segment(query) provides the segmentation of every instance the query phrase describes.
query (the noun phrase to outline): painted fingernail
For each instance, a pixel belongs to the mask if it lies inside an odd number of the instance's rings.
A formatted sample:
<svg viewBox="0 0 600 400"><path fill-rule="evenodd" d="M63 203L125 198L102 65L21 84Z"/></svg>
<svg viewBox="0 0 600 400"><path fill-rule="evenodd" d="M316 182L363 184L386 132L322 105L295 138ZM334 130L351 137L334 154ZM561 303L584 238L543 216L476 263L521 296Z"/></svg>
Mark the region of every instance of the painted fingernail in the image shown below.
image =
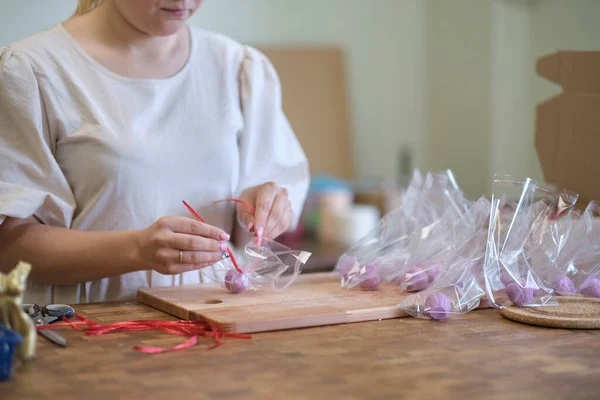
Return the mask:
<svg viewBox="0 0 600 400"><path fill-rule="evenodd" d="M221 251L225 251L227 248L227 247L226 243L222 242L219 244L219 248Z"/></svg>
<svg viewBox="0 0 600 400"><path fill-rule="evenodd" d="M260 237L262 237L264 232L264 230L261 226L260 228L258 228L257 232L257 236Z"/></svg>
<svg viewBox="0 0 600 400"><path fill-rule="evenodd" d="M221 239L227 241L230 239L230 235L226 233L221 233L220 236Z"/></svg>

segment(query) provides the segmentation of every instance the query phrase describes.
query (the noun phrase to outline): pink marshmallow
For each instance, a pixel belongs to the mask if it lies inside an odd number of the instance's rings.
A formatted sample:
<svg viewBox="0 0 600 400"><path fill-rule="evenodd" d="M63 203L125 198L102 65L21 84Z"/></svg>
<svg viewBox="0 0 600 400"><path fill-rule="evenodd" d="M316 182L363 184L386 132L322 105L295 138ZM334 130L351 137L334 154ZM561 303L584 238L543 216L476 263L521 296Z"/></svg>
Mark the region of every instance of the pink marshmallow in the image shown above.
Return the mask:
<svg viewBox="0 0 600 400"><path fill-rule="evenodd" d="M558 295L571 293L575 291L575 288L572 280L566 276L564 276L557 280L554 284L554 290Z"/></svg>
<svg viewBox="0 0 600 400"><path fill-rule="evenodd" d="M405 274L403 282L406 286L406 290L409 292L414 292L423 290L429 286L429 277L425 271L420 267L414 264Z"/></svg>
<svg viewBox="0 0 600 400"><path fill-rule="evenodd" d="M424 311L428 313L431 318L437 320L442 320L448 318L450 313L451 307L451 303L449 297L442 293L436 293L428 296L425 302Z"/></svg>
<svg viewBox="0 0 600 400"><path fill-rule="evenodd" d="M510 282L506 287L506 292L508 297L513 303L519 307L529 304L533 301L534 291L532 288L519 286L516 282Z"/></svg>
<svg viewBox="0 0 600 400"><path fill-rule="evenodd" d="M509 273L504 271L500 275L500 280L504 285L506 288L510 283L514 283L514 279L512 277Z"/></svg>
<svg viewBox="0 0 600 400"><path fill-rule="evenodd" d="M367 265L365 268L365 273L360 276L361 278L365 278L359 283L359 287L363 290L373 290L377 289L381 282L381 280L378 274L377 267L374 265Z"/></svg>
<svg viewBox="0 0 600 400"><path fill-rule="evenodd" d="M432 283L439 277L443 274L445 268L443 264L442 264L438 262L434 261L432 262L427 264L427 267L425 271L428 277L428 283L430 284Z"/></svg>
<svg viewBox="0 0 600 400"><path fill-rule="evenodd" d="M232 268L227 273L224 280L224 285L227 290L233 294L237 294L241 293L249 286L249 282L247 277L239 273L236 269Z"/></svg>
<svg viewBox="0 0 600 400"><path fill-rule="evenodd" d="M580 291L581 294L588 297L593 297L600 298L600 280L595 278L596 279L593 279L587 283L585 285Z"/></svg>
<svg viewBox="0 0 600 400"><path fill-rule="evenodd" d="M341 276L346 276L351 270L354 266L358 264L358 260L354 257L350 256L343 256L338 265L338 271Z"/></svg>

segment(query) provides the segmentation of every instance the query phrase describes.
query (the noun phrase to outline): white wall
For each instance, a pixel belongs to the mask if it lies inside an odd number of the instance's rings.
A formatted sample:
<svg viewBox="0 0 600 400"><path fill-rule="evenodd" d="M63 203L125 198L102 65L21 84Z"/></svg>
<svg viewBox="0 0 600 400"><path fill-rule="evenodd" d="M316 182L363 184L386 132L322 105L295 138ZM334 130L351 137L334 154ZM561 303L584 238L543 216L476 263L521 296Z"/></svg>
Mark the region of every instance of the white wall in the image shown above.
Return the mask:
<svg viewBox="0 0 600 400"><path fill-rule="evenodd" d="M471 196L480 196L489 181L489 157L488 152L489 132L490 70L490 0L430 0L427 8L426 65L425 89L426 87L424 166L428 169L438 170L448 168L453 170L461 187Z"/></svg>
<svg viewBox="0 0 600 400"><path fill-rule="evenodd" d="M5 46L23 37L33 34L50 27L66 19L74 12L77 2L76 0L43 1L44 0L20 0L16 1L0 0L1 5L0 10L0 46Z"/></svg>
<svg viewBox="0 0 600 400"><path fill-rule="evenodd" d="M529 84L535 69L535 63L532 64L531 25L531 18L528 1L493 0L491 10L492 14L491 37L491 54L490 121L490 141L489 146L490 176L499 175L512 175L516 178L536 177L531 168L537 158L534 147L533 119L535 106L531 100ZM487 189L491 189L491 178Z"/></svg>

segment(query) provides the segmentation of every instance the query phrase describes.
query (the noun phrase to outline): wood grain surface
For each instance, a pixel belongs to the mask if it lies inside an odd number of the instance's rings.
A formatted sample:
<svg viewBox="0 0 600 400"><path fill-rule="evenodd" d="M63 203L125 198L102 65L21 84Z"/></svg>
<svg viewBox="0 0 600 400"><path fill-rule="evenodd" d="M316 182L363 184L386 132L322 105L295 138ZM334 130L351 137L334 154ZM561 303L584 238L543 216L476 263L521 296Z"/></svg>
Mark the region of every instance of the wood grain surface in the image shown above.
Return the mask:
<svg viewBox="0 0 600 400"><path fill-rule="evenodd" d="M597 399L600 388L600 332L541 328L512 322L502 317L497 309L477 311L445 322L435 322L407 318L257 334L251 340L229 339L219 348L207 350L210 340L203 338L199 345L179 352L151 355L134 352L131 347L138 344L168 346L181 342L181 338L158 332L115 333L97 337L87 337L68 328L60 328L69 342L69 348L61 349L43 340L38 341L38 360L18 366L10 382L0 383L0 399L351 399L503 399ZM166 314L135 303L78 306L77 311L103 323L140 319L174 319Z"/></svg>
<svg viewBox="0 0 600 400"><path fill-rule="evenodd" d="M186 319L207 319L218 325L226 332L240 332L249 333L369 321L402 317L408 316L396 306L408 295L395 285L381 285L378 290L369 291L341 288L337 273L302 274L293 285L283 292L247 291L240 294L231 294L219 285L190 285L184 286L141 289L138 293L138 301L179 318ZM484 302L480 308L488 308L488 303Z"/></svg>

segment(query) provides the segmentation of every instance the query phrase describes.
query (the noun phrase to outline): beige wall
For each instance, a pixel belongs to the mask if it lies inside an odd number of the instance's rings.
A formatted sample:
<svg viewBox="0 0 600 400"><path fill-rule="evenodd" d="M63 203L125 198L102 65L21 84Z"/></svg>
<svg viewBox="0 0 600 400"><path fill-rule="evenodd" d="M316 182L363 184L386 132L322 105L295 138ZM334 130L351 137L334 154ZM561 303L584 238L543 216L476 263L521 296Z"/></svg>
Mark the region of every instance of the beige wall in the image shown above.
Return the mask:
<svg viewBox="0 0 600 400"><path fill-rule="evenodd" d="M426 169L440 169L449 168L453 170L460 184L469 195L480 196L484 190L489 179L489 158L488 153L489 139L490 63L490 25L491 21L490 0L432 0L428 3L427 16L425 93L427 98L424 111L425 125L424 165Z"/></svg>

